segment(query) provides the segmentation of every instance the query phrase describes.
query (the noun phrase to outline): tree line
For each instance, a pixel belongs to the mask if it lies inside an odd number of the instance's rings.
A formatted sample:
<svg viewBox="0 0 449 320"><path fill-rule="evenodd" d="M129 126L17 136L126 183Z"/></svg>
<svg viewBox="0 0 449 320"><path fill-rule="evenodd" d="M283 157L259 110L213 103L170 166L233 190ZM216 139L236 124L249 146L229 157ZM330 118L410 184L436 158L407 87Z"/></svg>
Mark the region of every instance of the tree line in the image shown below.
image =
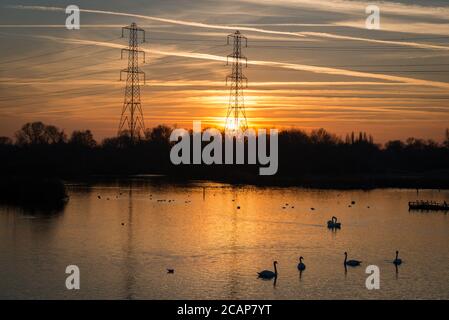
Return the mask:
<svg viewBox="0 0 449 320"><path fill-rule="evenodd" d="M64 177L74 177L108 174L127 174L160 173L183 179L196 178L213 178L239 181L254 180L258 167L253 165L233 166L173 166L170 161L170 149L173 144L169 140L173 127L162 125L146 130L144 137L133 142L127 134L116 137L107 138L98 143L90 130L75 130L69 135L55 126L37 122L24 124L15 134L15 139L0 136L0 156L3 164L0 169L3 175L25 174ZM279 132L279 171L274 179L285 181L299 181L318 180L323 177L345 180L355 176L375 177L408 176L427 176L429 181L442 181L445 185L449 180L449 130L445 131L443 142L413 138L404 141L392 140L382 145L375 143L373 137L366 132L350 133L343 139L323 129L314 130L309 133L295 128Z"/></svg>

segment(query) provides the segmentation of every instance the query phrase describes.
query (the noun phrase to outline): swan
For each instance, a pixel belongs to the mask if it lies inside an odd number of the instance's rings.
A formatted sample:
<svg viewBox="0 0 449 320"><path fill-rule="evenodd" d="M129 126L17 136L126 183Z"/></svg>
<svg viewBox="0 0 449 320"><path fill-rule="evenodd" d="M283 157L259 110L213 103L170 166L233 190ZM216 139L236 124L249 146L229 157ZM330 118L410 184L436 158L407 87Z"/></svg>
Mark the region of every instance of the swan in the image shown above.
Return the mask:
<svg viewBox="0 0 449 320"><path fill-rule="evenodd" d="M353 266L351 267L359 266L361 263L361 261L355 260L347 260L347 252L344 253L345 257L344 264L346 266Z"/></svg>
<svg viewBox="0 0 449 320"><path fill-rule="evenodd" d="M275 261L273 263L274 268L274 272L269 270L264 270L260 272L258 272L258 277L264 279L269 279L276 278L278 273L277 272L277 267L276 267L278 263L279 262Z"/></svg>
<svg viewBox="0 0 449 320"><path fill-rule="evenodd" d="M393 264L395 264L397 266L402 264L402 259L398 258L399 251L396 251L396 257L394 261L393 259Z"/></svg>
<svg viewBox="0 0 449 320"><path fill-rule="evenodd" d="M301 257L299 257L299 263L297 267L299 271L304 271L306 268L305 264L301 261L304 259L301 255Z"/></svg>

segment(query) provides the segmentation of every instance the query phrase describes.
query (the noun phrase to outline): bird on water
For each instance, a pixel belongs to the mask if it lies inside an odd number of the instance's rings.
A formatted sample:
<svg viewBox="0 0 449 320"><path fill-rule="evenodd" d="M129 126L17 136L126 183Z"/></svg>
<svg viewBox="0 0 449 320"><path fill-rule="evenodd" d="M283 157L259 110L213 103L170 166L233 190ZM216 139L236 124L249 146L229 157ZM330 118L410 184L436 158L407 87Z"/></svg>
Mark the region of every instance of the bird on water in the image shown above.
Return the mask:
<svg viewBox="0 0 449 320"><path fill-rule="evenodd" d="M278 274L277 270L277 266L278 262L276 261L274 261L273 264L274 268L274 272L270 270L264 270L260 272L258 272L258 277L262 279L269 279L276 278Z"/></svg>
<svg viewBox="0 0 449 320"><path fill-rule="evenodd" d="M347 252L344 253L345 257L344 264L346 266L350 266L354 267L356 266L360 266L362 262L357 260L347 260L347 254L348 256Z"/></svg>

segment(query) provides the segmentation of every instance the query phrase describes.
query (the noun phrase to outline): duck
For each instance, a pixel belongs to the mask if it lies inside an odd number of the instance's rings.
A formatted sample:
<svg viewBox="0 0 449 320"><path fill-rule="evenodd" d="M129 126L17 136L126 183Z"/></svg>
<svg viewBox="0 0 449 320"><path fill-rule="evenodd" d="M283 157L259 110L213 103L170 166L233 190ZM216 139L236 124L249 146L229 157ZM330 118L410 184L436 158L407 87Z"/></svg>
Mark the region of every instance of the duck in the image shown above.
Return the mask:
<svg viewBox="0 0 449 320"><path fill-rule="evenodd" d="M167 273L170 274L174 274L174 269L167 269Z"/></svg>
<svg viewBox="0 0 449 320"><path fill-rule="evenodd" d="M274 261L273 264L274 268L274 272L269 270L264 270L260 272L258 272L258 277L262 279L270 279L277 278L278 273L277 270L277 266L278 262L276 261Z"/></svg>
<svg viewBox="0 0 449 320"><path fill-rule="evenodd" d="M402 264L402 259L398 258L399 251L396 251L396 257L393 261L393 265L394 264L397 266Z"/></svg>
<svg viewBox="0 0 449 320"><path fill-rule="evenodd" d="M335 217L333 217L335 221L334 224L334 228L336 228L340 229L341 227L341 223L339 222L337 222L337 217L333 216Z"/></svg>
<svg viewBox="0 0 449 320"><path fill-rule="evenodd" d="M345 257L344 264L346 266L356 267L354 266L360 266L362 262L357 260L347 260L347 252L344 253Z"/></svg>
<svg viewBox="0 0 449 320"><path fill-rule="evenodd" d="M299 257L299 265L298 263L297 267L299 271L304 271L306 268L305 264L301 261L304 259L301 255L301 257Z"/></svg>

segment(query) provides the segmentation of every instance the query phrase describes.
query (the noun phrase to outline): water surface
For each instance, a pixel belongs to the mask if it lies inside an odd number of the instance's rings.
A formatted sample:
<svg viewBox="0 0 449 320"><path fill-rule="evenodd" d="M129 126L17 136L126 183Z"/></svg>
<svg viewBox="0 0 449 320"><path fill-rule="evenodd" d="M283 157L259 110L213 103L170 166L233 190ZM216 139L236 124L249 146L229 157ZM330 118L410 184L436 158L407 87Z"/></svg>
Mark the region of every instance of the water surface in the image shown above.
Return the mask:
<svg viewBox="0 0 449 320"><path fill-rule="evenodd" d="M354 299L358 298L381 299L449 299L449 217L444 213L409 212L407 202L419 199L443 201L449 199L449 191L425 190L417 194L417 190L381 189L366 191L317 190L297 188L276 188L236 187L225 184L202 182L185 185L165 184L158 179L138 178L111 182L69 184L70 200L64 210L52 214L27 211L0 205L0 298L5 299L206 299ZM65 287L65 267L74 264L81 269L81 291L68 291ZM381 272L381 290L368 291L365 286L365 268L369 265L378 265ZM272 268L272 261L277 259L279 275L276 283L257 279L257 271ZM344 270L343 263L345 250L349 257L363 261L363 267ZM342 223L342 229L336 232L329 231L325 224L335 214ZM392 262L397 248L404 262L397 272ZM300 275L296 268L300 254L305 258L306 270ZM166 268L175 268L175 274L166 274Z"/></svg>

